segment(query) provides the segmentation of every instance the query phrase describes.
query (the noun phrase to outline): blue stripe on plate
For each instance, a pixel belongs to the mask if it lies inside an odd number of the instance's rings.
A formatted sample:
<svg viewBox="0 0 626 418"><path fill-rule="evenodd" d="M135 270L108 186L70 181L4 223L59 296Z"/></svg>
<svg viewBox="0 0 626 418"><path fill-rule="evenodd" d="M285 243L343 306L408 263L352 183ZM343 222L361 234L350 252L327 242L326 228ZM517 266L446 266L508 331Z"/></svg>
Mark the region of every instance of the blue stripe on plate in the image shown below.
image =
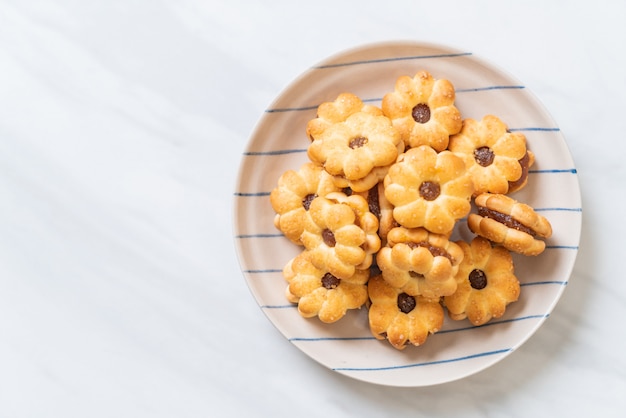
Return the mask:
<svg viewBox="0 0 626 418"><path fill-rule="evenodd" d="M234 195L238 197L254 197L265 196L269 196L271 192L235 192Z"/></svg>
<svg viewBox="0 0 626 418"><path fill-rule="evenodd" d="M561 128L535 127L525 127L521 128L509 128L509 131L513 132L520 131L531 131L552 132L559 132Z"/></svg>
<svg viewBox="0 0 626 418"><path fill-rule="evenodd" d="M407 364L405 365L388 366L378 367L364 367L360 368L356 367L341 367L333 368L334 371L379 371L401 369L426 366L463 361L476 358L512 352L514 348L506 348L504 349L482 352L460 357L424 362Z"/></svg>
<svg viewBox="0 0 626 418"><path fill-rule="evenodd" d="M243 270L244 273L253 274L275 273L282 273L283 269L282 268L280 269L253 269Z"/></svg>
<svg viewBox="0 0 626 418"><path fill-rule="evenodd" d="M297 305L295 304L285 304L283 305L260 305L261 309L290 309L297 308Z"/></svg>
<svg viewBox="0 0 626 418"><path fill-rule="evenodd" d="M546 285L550 285L554 284L564 286L568 285L568 281L538 281L536 282L530 282L520 283L520 286L524 287L525 286Z"/></svg>
<svg viewBox="0 0 626 418"><path fill-rule="evenodd" d="M578 250L579 248L579 246L575 246L559 245L548 245L547 244L546 249L554 249L573 250Z"/></svg>
<svg viewBox="0 0 626 418"><path fill-rule="evenodd" d="M421 59L444 58L451 58L468 56L473 54L470 52L461 52L459 53L439 54L396 57L376 59L354 61L342 63L330 64L323 65L317 66L313 66L312 69L325 69L349 66L357 65L370 64L389 62L402 61Z"/></svg>
<svg viewBox="0 0 626 418"><path fill-rule="evenodd" d="M236 235L235 238L238 239L261 238L279 238L285 236L281 233L271 233L273 234L265 233L261 233L257 234L246 234Z"/></svg>
<svg viewBox="0 0 626 418"><path fill-rule="evenodd" d="M496 85L494 86L490 86L470 88L460 89L456 89L455 92L458 93L476 92L483 91L495 90L518 89L523 89L526 87L522 85Z"/></svg>
<svg viewBox="0 0 626 418"><path fill-rule="evenodd" d="M470 326L461 328L442 330L433 335L449 333L473 330L490 326L498 325L532 319L544 319L548 317L548 314L539 314L537 315L530 315L522 317L500 320L494 320L480 326ZM289 338L289 341L296 342L338 341L339 340L343 341L362 340L376 340L376 338L372 336L368 336L364 337L295 337ZM281 308L296 307L297 305L294 304L290 305L277 305L276 308Z"/></svg>
<svg viewBox="0 0 626 418"><path fill-rule="evenodd" d="M549 169L533 170L529 170L529 174L539 174L558 173L566 173L577 174L577 170L575 168L571 168L569 169Z"/></svg>
<svg viewBox="0 0 626 418"><path fill-rule="evenodd" d="M537 208L533 209L537 212L542 211L563 211L578 212L582 212L582 208L580 207L566 208L568 207L548 207L544 208Z"/></svg>
<svg viewBox="0 0 626 418"><path fill-rule="evenodd" d="M283 149L285 150L265 151L252 151L244 152L243 155L246 156L263 156L280 155L296 153L303 153L307 152L307 149Z"/></svg>

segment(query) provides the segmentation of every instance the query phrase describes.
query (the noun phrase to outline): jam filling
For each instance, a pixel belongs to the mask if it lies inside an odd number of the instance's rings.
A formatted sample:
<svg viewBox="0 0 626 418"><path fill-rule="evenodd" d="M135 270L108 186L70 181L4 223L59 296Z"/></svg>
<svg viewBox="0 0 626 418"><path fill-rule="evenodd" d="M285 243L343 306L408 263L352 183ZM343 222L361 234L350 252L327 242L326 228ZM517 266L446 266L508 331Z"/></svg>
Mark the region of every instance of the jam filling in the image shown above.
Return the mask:
<svg viewBox="0 0 626 418"><path fill-rule="evenodd" d="M487 285L487 277L483 270L477 269L473 269L468 276L471 287L478 290L485 288Z"/></svg>
<svg viewBox="0 0 626 418"><path fill-rule="evenodd" d="M407 294L403 292L398 295L397 301L397 305L401 312L406 314L412 311L416 306L416 301L414 297Z"/></svg>
<svg viewBox="0 0 626 418"><path fill-rule="evenodd" d="M308 194L302 199L302 203L305 210L308 211L312 202L317 196L316 194Z"/></svg>
<svg viewBox="0 0 626 418"><path fill-rule="evenodd" d="M367 199L368 203L369 211L373 214L380 220L381 215L381 211L380 207L378 186L374 186L368 193Z"/></svg>
<svg viewBox="0 0 626 418"><path fill-rule="evenodd" d="M483 167L487 167L493 163L495 156L494 152L487 146L483 146L478 148L474 150L474 157L477 163Z"/></svg>
<svg viewBox="0 0 626 418"><path fill-rule="evenodd" d="M351 149L358 148L359 148L367 144L368 140L367 138L359 136L354 138L350 141L349 146Z"/></svg>
<svg viewBox="0 0 626 418"><path fill-rule="evenodd" d="M436 199L440 194L440 188L439 184L430 181L426 181L421 184L419 188L419 192L421 197L428 201L432 201Z"/></svg>
<svg viewBox="0 0 626 418"><path fill-rule="evenodd" d="M430 108L427 104L423 103L418 103L412 110L412 116L416 123L425 123L429 121L431 116Z"/></svg>
<svg viewBox="0 0 626 418"><path fill-rule="evenodd" d="M423 247L428 249L433 256L433 257L440 256L447 258L451 261L453 261L451 255L444 249L440 247L434 246L427 242L424 241L420 242L410 242L406 244L413 249L419 247Z"/></svg>
<svg viewBox="0 0 626 418"><path fill-rule="evenodd" d="M330 247L334 247L336 244L336 242L334 234L331 230L326 228L322 232L322 237L325 244Z"/></svg>
<svg viewBox="0 0 626 418"><path fill-rule="evenodd" d="M522 169L522 173L519 179L515 181L509 182L509 189L514 190L518 189L526 180L528 176L529 166L529 161L530 159L528 153L526 153L523 158L518 161Z"/></svg>
<svg viewBox="0 0 626 418"><path fill-rule="evenodd" d="M409 275L411 278L418 279L423 279L424 277L424 275L413 271L409 271Z"/></svg>
<svg viewBox="0 0 626 418"><path fill-rule="evenodd" d="M508 227L524 232L534 237L537 234L533 230L525 225L514 219L509 215L504 214L500 212L483 207L478 207L478 215L489 218L501 223Z"/></svg>
<svg viewBox="0 0 626 418"><path fill-rule="evenodd" d="M329 273L327 273L322 277L321 281L323 287L330 290L330 289L334 289L338 287L340 283L340 279L336 277Z"/></svg>

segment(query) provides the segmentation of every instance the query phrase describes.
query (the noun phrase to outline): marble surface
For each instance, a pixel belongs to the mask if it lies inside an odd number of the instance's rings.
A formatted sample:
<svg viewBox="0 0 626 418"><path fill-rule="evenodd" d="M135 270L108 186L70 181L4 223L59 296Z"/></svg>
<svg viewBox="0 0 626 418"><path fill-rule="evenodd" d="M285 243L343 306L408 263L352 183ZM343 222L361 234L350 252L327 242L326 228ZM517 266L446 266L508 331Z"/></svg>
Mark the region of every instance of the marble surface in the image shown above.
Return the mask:
<svg viewBox="0 0 626 418"><path fill-rule="evenodd" d="M180 1L2 1L0 10L0 417L199 417L218 416L393 416L621 416L626 410L626 369L623 319L626 315L626 285L621 257L626 229L621 216L626 205L623 126L626 86L625 30L626 4L618 1L527 2L465 1L368 3L325 1L308 2ZM426 388L383 387L357 381L321 367L283 338L255 304L239 268L232 235L233 193L240 159L251 131L267 107L287 84L315 63L342 50L367 43L399 39L432 42L472 52L514 75L538 96L560 126L576 163L583 197L583 225L578 259L563 297L540 330L521 347L495 366L462 380Z"/></svg>

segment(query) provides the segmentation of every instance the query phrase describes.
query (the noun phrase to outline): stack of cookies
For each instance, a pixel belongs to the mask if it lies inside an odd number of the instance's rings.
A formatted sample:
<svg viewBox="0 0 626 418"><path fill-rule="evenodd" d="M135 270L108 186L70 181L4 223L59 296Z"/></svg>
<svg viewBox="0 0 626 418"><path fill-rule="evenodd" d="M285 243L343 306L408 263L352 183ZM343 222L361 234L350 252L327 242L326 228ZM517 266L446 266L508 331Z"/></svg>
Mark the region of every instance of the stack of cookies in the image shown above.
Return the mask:
<svg viewBox="0 0 626 418"><path fill-rule="evenodd" d="M366 104L353 93L341 93L334 101L322 103L305 128L310 141L307 153L309 161L297 169L284 172L269 197L275 214L274 225L295 245L303 250L284 267L283 274L287 282L286 298L296 304L302 317L317 317L326 324L338 321L351 309L367 307L370 330L377 339L386 340L396 349L404 349L408 344L421 345L442 327L446 312L451 320L468 320L476 327L503 315L508 305L518 299L521 287L515 274L511 251L532 257L540 254L552 232L550 223L531 207L510 197L511 193L527 186L529 168L535 161L523 134L509 131L505 123L493 115L486 115L481 120L463 119L455 103L455 89L449 80L435 78L425 70L411 76L398 77L393 91L385 94L380 107ZM450 239L458 221L465 218L474 238L469 242Z"/></svg>

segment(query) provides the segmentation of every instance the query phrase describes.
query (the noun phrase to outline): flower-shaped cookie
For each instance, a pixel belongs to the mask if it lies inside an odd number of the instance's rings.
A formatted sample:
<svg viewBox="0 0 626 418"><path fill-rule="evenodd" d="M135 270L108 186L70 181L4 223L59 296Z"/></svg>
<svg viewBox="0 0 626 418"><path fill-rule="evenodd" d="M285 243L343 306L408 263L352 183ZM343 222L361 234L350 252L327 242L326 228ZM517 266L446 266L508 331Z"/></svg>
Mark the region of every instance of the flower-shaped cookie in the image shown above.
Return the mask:
<svg viewBox="0 0 626 418"><path fill-rule="evenodd" d="M304 228L310 203L316 196L324 196L331 192L341 191L332 181L332 177L318 165L309 162L303 164L298 171L290 170L284 172L278 180L277 185L270 194L270 202L276 214L274 218L274 224L288 239L301 246L300 237Z"/></svg>
<svg viewBox="0 0 626 418"><path fill-rule="evenodd" d="M472 180L467 174L463 160L447 150L438 153L431 147L423 145L418 147L409 149L398 158L398 162L392 166L384 180L386 198L394 206L393 215L395 219L399 224L408 228L423 227L434 233L443 234L450 234L457 220L467 215L471 208L470 199L473 192Z"/></svg>
<svg viewBox="0 0 626 418"><path fill-rule="evenodd" d="M363 270L356 270L353 275L345 279L340 279L325 270L317 268L311 261L311 253L305 250L289 262L283 270L283 274L288 283L286 294L288 300L298 304L298 311L304 317L308 318L316 316L323 322L328 323L335 322L343 317L348 310L360 308L367 300L367 283L370 273L369 269Z"/></svg>
<svg viewBox="0 0 626 418"><path fill-rule="evenodd" d="M465 254L456 275L457 285L457 291L451 295L444 297L444 303L452 320L460 320L468 318L471 323L476 326L484 324L493 318L498 318L503 315L508 304L517 301L520 293L520 287L519 282L514 273L514 266L510 252L503 247L499 246L492 247L491 243L483 237L475 237L470 244L463 241L457 242Z"/></svg>
<svg viewBox="0 0 626 418"><path fill-rule="evenodd" d="M336 177L336 184L341 187L348 187L357 192L365 191L370 189L383 179L390 165L394 163L398 155L404 148L403 144L398 133L387 117L366 112L360 111L350 115L343 121L337 122L325 127L320 133L312 136L313 140L307 149L310 160L324 166L327 172Z"/></svg>
<svg viewBox="0 0 626 418"><path fill-rule="evenodd" d="M397 79L394 91L388 93L383 97L382 104L383 113L391 119L393 124L398 130L407 147L416 147L420 145L429 145L439 152L447 148L450 135L458 133L461 128L462 120L459 110L454 106L455 96L455 91L451 82L445 79L434 79L432 75L426 71L420 71L414 77L402 76Z"/></svg>
<svg viewBox="0 0 626 418"><path fill-rule="evenodd" d="M466 119L460 132L450 138L448 149L463 159L474 184L474 195L486 192L506 194L522 188L527 183L528 169L534 162L534 156L527 148L525 135L518 132L509 132L504 122L494 115L485 115L480 122L473 119Z"/></svg>
<svg viewBox="0 0 626 418"><path fill-rule="evenodd" d="M325 197L316 197L310 204L308 221L301 237L302 243L311 254L311 260L315 267L327 271L339 279L348 279L355 274L355 270L363 270L371 267L373 256L380 248L380 239L377 234L378 226L378 220L375 215L370 212L367 201L361 196L355 194L350 196L340 192L328 193Z"/></svg>
<svg viewBox="0 0 626 418"><path fill-rule="evenodd" d="M347 92L339 94L333 102L325 102L319 105L317 109L317 113L316 117L308 122L306 128L307 135L312 142L317 138L331 125L346 121L347 118L355 113L362 112L376 116L382 115L382 110L376 106L364 104L360 98L352 93Z"/></svg>
<svg viewBox="0 0 626 418"><path fill-rule="evenodd" d="M381 248L376 257L376 262L382 273L383 278L392 286L412 296L420 295L427 298L434 299L454 293L457 285L454 277L463 258L463 252L459 246L443 235L431 233L423 228L408 229L402 227L392 228L387 237L388 246Z"/></svg>
<svg viewBox="0 0 626 418"><path fill-rule="evenodd" d="M444 310L438 301L416 296L412 296L392 286L384 280L380 275L369 278L368 287L368 293L371 304L368 313L369 324L372 335L379 340L387 339L395 349L403 350L407 344L420 345L426 341L429 335L436 333L442 327L444 318Z"/></svg>

